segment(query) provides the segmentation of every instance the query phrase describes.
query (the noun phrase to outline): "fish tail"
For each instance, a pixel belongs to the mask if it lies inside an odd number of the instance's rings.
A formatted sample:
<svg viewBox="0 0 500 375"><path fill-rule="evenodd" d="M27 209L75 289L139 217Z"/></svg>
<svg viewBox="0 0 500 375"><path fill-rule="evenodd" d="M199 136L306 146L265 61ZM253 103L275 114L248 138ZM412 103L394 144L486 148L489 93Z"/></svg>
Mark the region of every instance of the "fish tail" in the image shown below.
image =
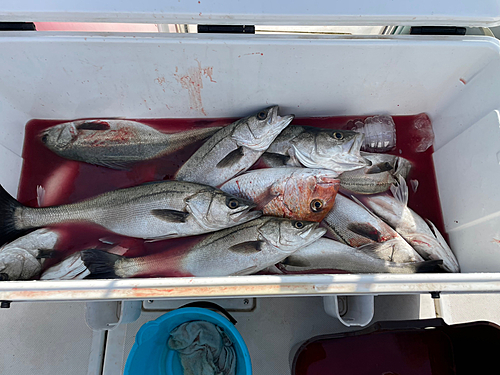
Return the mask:
<svg viewBox="0 0 500 375"><path fill-rule="evenodd" d="M16 238L21 236L26 230L19 228L16 224L16 219L15 215L16 209L24 207L14 198L0 185L0 246Z"/></svg>
<svg viewBox="0 0 500 375"><path fill-rule="evenodd" d="M125 257L107 252L102 250L96 249L89 249L81 251L81 258L88 270L89 270L90 274L87 278L120 278L116 273L116 263L121 260L126 258Z"/></svg>
<svg viewBox="0 0 500 375"><path fill-rule="evenodd" d="M410 268L411 272L416 273L433 273L446 272L444 268L442 267L443 263L443 260L431 260L427 261L411 263L403 263L403 265Z"/></svg>

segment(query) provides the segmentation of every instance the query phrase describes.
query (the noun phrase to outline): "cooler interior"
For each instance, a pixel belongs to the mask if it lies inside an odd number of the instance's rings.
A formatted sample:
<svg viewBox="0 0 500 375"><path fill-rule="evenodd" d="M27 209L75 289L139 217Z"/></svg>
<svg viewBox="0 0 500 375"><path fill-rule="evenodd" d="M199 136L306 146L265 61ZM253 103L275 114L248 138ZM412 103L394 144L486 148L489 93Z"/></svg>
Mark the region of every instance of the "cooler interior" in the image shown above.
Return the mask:
<svg viewBox="0 0 500 375"><path fill-rule="evenodd" d="M25 124L31 119L66 119L108 117L135 118L204 118L241 117L268 105L279 104L283 114L292 113L299 117L365 115L377 114L410 115L426 112L432 120L435 134L434 158L445 227L463 272L496 272L500 267L500 201L496 194L500 180L500 122L498 112L500 101L496 93L500 83L500 58L498 41L487 37L377 37L204 35L196 34L174 35L145 34L138 36L111 33L69 34L4 32L0 37L0 112L2 116L0 139L0 182L12 195L16 194L20 175Z"/></svg>

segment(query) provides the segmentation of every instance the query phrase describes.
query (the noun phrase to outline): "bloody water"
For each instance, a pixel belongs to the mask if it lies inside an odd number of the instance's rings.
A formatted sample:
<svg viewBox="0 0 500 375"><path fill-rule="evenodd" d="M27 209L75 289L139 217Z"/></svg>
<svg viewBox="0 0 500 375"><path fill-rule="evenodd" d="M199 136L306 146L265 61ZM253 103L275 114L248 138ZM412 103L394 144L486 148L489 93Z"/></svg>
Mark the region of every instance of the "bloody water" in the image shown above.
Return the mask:
<svg viewBox="0 0 500 375"><path fill-rule="evenodd" d="M69 120L30 120L26 126L22 170L18 193L18 200L29 207L38 207L37 198L37 187L41 186L46 190L41 206L51 206L76 202L112 190L134 186L147 182L171 179L179 168L200 146L202 142L196 143L172 155L137 164L127 171L120 171L61 158L46 148L38 138L38 134L44 129ZM414 164L408 180L417 179L419 183L416 193L410 187L409 206L424 218L430 219L445 236L432 157L433 147L422 153L412 152L415 141L408 130L415 116L393 116L397 131L397 146L391 153L404 157ZM151 242L119 236L92 225L67 224L55 227L62 233L62 239L57 243L58 256L46 262L46 267L54 264L70 253L90 247L109 248L113 245L103 245L102 239L130 249L125 255L134 256L150 254L180 246L188 246L200 240L202 236ZM175 132L203 127L222 126L232 123L235 119L133 119L164 132ZM296 118L291 125L304 125L335 129L344 127L349 121L364 118L352 117Z"/></svg>

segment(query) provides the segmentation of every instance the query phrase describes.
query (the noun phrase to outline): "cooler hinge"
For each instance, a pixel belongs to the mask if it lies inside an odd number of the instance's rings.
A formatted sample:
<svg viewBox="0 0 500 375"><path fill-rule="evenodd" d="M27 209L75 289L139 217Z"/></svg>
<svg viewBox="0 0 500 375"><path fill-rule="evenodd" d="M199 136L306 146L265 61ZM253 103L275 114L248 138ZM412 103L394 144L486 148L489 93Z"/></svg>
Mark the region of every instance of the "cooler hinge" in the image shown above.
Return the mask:
<svg viewBox="0 0 500 375"><path fill-rule="evenodd" d="M239 33L251 34L255 34L255 26L251 25L197 25L197 29L198 33L228 33L232 34Z"/></svg>

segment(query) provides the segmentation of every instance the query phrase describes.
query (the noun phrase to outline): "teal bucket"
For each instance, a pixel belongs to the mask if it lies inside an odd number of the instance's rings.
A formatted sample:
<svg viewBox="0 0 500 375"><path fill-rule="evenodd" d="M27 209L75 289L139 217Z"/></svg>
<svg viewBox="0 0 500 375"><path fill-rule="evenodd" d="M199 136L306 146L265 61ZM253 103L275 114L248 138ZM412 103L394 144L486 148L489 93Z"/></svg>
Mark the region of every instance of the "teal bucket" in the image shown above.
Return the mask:
<svg viewBox="0 0 500 375"><path fill-rule="evenodd" d="M252 375L252 369L250 356L246 344L234 325L236 321L224 310L217 305L204 303L204 306L209 306L224 313L228 318L206 308L194 307L183 307L165 314L153 321L144 324L137 333L135 341L127 359L124 375L183 375L183 369L177 352L168 348L167 342L171 331L178 326L187 322L200 320L212 323L221 328L232 341L236 354L236 375Z"/></svg>

